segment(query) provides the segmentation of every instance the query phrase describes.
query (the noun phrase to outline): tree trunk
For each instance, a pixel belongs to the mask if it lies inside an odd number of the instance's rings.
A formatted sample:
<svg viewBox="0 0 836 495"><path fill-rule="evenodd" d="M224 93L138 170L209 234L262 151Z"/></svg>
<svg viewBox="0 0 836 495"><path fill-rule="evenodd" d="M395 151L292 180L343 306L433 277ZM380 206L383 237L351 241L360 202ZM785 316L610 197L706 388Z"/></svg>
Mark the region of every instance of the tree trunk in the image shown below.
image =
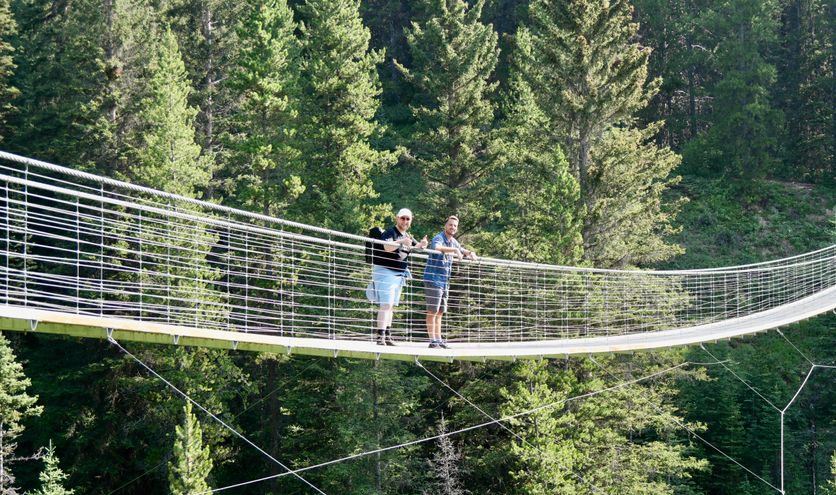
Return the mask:
<svg viewBox="0 0 836 495"><path fill-rule="evenodd" d="M205 77L206 90L207 92L205 101L201 106L204 116L204 137L205 141L204 148L210 153L214 151L214 88L217 82L215 77L214 56L214 46L213 13L208 3L203 1L201 16L201 30L206 44Z"/></svg>
<svg viewBox="0 0 836 495"><path fill-rule="evenodd" d="M277 458L281 458L280 449L281 448L280 435L282 426L281 405L279 398L279 394L275 393L269 396L267 407L268 413L267 435L269 437L268 450L271 456ZM278 362L272 359L266 361L267 373L267 385L272 386L278 382L279 378ZM272 493L279 493L279 485L280 479L277 478L270 481Z"/></svg>
<svg viewBox="0 0 836 495"><path fill-rule="evenodd" d="M381 448L382 434L379 422L379 396L376 376L373 373L371 386L372 390L373 410L373 424L375 429L376 435L377 448ZM379 451L376 456L375 469L375 478L376 492L380 494L382 491L382 469L381 454ZM373 367L377 368L379 365L379 361L373 362Z"/></svg>

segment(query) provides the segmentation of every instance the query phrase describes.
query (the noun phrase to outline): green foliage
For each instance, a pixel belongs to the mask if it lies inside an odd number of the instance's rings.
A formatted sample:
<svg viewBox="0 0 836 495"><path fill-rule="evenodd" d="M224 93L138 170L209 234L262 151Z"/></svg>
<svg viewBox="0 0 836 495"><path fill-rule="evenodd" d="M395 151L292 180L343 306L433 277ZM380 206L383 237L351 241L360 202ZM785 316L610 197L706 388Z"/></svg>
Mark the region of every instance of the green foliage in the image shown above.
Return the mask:
<svg viewBox="0 0 836 495"><path fill-rule="evenodd" d="M305 191L290 210L294 217L328 227L357 232L367 229L373 218L380 218L385 210L369 208L366 202L378 196L372 187L371 174L374 170L386 170L395 160L393 153L375 150L369 141L381 133L382 127L374 119L381 90L376 66L383 61L383 51L369 50L370 32L362 23L359 13L359 0L307 0L299 9L302 21L300 29L302 45L300 77L303 97L300 108L300 150L304 159Z"/></svg>
<svg viewBox="0 0 836 495"><path fill-rule="evenodd" d="M0 334L0 493L12 495L17 493L15 489L15 479L10 468L16 461L15 452L17 445L17 441L24 429L23 421L28 418L40 415L43 407L36 404L38 397L29 395L26 390L32 382L25 376L21 365L17 362L8 341L4 335Z"/></svg>
<svg viewBox="0 0 836 495"><path fill-rule="evenodd" d="M833 38L836 31L836 5L825 0L794 0L781 3L782 9L778 56L776 62L778 72L774 101L783 109L786 119L786 146L782 176L820 183L832 184L836 178L836 108L830 103L834 96L836 54L833 47Z"/></svg>
<svg viewBox="0 0 836 495"><path fill-rule="evenodd" d="M652 387L643 384L624 389L618 389L579 400L567 400L572 397L597 392L606 387L606 381L598 377L592 364L566 360L566 362L528 361L514 367L519 381L512 387L500 390L506 401L502 409L503 415L514 415L524 411L536 411L514 418L510 423L523 439L512 440L511 453L517 460L517 467L511 472L521 493L536 494L564 493L569 494L589 493L593 487L605 492L663 494L673 493L674 487L687 486L690 476L708 467L705 462L694 457L687 442L675 441L679 419L671 400L677 393L666 382ZM620 375L638 364L646 373L665 364L650 365L651 361L638 358L642 363L630 363L601 359L604 367L618 369L613 373ZM657 355L657 359L663 363L674 356Z"/></svg>
<svg viewBox="0 0 836 495"><path fill-rule="evenodd" d="M108 135L95 132L88 126L97 116L89 112L89 106L100 94L100 82L107 79L103 62L104 54L100 41L107 27L99 1L81 0L72 4L72 8L59 8L50 2L31 0L12 3L13 13L19 26L16 44L15 62L18 66L12 83L21 93L16 102L18 112L8 121L12 133L7 146L38 158L65 161L72 156L75 163L84 163L99 152L102 139L107 139Z"/></svg>
<svg viewBox="0 0 836 495"><path fill-rule="evenodd" d="M569 165L559 147L553 147L543 136L542 129L549 123L535 103L530 89L523 81L515 80L512 84L512 91L506 104L506 117L501 133L501 168L493 178L498 196L499 216L488 231L477 235L476 244L481 251L505 258L547 263L570 264L579 261L582 253L581 224L575 208L580 192L577 181L569 171Z"/></svg>
<svg viewBox="0 0 836 495"><path fill-rule="evenodd" d="M783 119L781 111L774 108L770 99L770 88L775 83L776 71L774 65L765 59L764 53L776 39L778 1L746 0L732 3L719 2L701 21L702 28L712 34L707 43L716 56L716 67L722 76L711 89L714 99L709 119L711 127L704 135L688 144L684 152L687 169L698 173L723 173L732 177L763 178L778 162Z"/></svg>
<svg viewBox="0 0 836 495"><path fill-rule="evenodd" d="M484 200L493 183L493 172L496 165L495 136L491 129L496 106L490 99L498 84L490 81L499 56L497 33L479 20L485 3L479 0L470 8L464 0L428 0L424 5L426 20L414 22L406 34L411 56L410 69L396 61L396 66L416 89L412 111L416 122L408 145L411 155L428 184L426 195L423 199L426 216L440 222L455 213L462 219L461 229L464 233L486 222L494 208Z"/></svg>
<svg viewBox="0 0 836 495"><path fill-rule="evenodd" d="M672 224L682 205L687 201L683 198L668 202L663 201L665 191L680 181L680 177L669 176L681 159L668 148L658 146L651 140L661 126L657 124L644 129L612 127L603 135L600 144L591 151L592 164L589 170L588 194L593 200L588 200L585 224L586 239L585 256L607 266L619 266L654 263L682 253L682 248L670 242L670 236L679 231Z"/></svg>
<svg viewBox="0 0 836 495"><path fill-rule="evenodd" d="M836 450L831 458L830 464L830 474L831 478L822 489L824 495L832 495L836 494Z"/></svg>
<svg viewBox="0 0 836 495"><path fill-rule="evenodd" d="M332 432L332 448L351 452L364 451L414 440L417 435L409 428L404 428L405 422L420 410L419 394L427 387L427 377L415 374L398 362L343 362L333 368L333 373L323 379L332 381L335 388L334 405L324 411L325 426ZM368 456L349 464L336 465L327 468L328 482L324 491L335 492L396 494L415 486L420 479L420 467L424 465L416 447L412 446L384 456ZM332 455L333 450L322 452L326 458Z"/></svg>
<svg viewBox="0 0 836 495"><path fill-rule="evenodd" d="M708 2L683 2L675 0L634 0L635 16L640 25L639 32L643 45L651 49L648 65L650 73L662 79L659 92L652 98L647 107L639 112L642 121L651 122L663 119L664 125L659 134L658 141L678 150L689 140L696 137L701 128L704 103L707 99L704 80L713 74L709 68L711 56L700 44L702 32L698 25L700 14Z"/></svg>
<svg viewBox="0 0 836 495"><path fill-rule="evenodd" d="M678 268L729 266L785 257L821 248L833 243L833 230L821 227L832 221L836 202L836 190L826 187L812 187L805 184L789 182L761 181L744 196L738 181L734 181L686 176L675 192L692 199L685 205L676 223L682 229L672 239L686 248L685 254L660 266Z"/></svg>
<svg viewBox="0 0 836 495"><path fill-rule="evenodd" d="M153 53L148 72L148 82L137 115L139 128L131 144L135 160L128 172L133 180L143 185L194 198L198 191L209 183L211 172L208 160L201 157L201 148L195 141L194 119L197 111L187 103L191 88L174 34L167 28L158 43L152 47Z"/></svg>
<svg viewBox="0 0 836 495"><path fill-rule="evenodd" d="M296 75L298 49L292 12L284 0L266 2L250 1L237 29L240 46L236 58L236 64L226 84L238 97L237 111L230 117L228 136L230 183L228 188L240 206L270 215L279 215L304 192L305 188L299 175L299 154L294 145L298 98Z"/></svg>
<svg viewBox="0 0 836 495"><path fill-rule="evenodd" d="M183 411L183 422L176 427L176 435L173 447L173 458L168 465L168 473L170 490L173 495L187 495L204 492L210 490L207 480L213 465L209 448L203 445L201 425L193 413L191 402L186 402Z"/></svg>
<svg viewBox="0 0 836 495"><path fill-rule="evenodd" d="M632 40L639 27L632 20L632 9L626 0L593 4L583 1L560 2L548 0L535 0L530 7L528 26L519 30L517 37L519 74L529 86L548 123L543 131L552 146L561 146L566 152L571 171L581 188L576 214L583 219L584 257L595 264L606 266L644 263L666 259L680 252L678 247L667 243L663 236L670 231L670 223L678 208L677 204L664 206L660 194L677 181L668 176L678 162L678 157L666 148L659 148L648 141L658 130L658 125L634 130L634 114L646 106L659 87L659 79L648 81L648 52ZM616 212L623 212L634 217L626 222L614 222L610 216ZM622 183L628 177L636 182L627 189L635 193L625 195ZM651 247L644 250L636 242L636 234Z"/></svg>
<svg viewBox="0 0 836 495"><path fill-rule="evenodd" d="M205 155L215 160L214 166L220 166L223 162L222 138L227 129L226 120L235 113L235 94L223 83L229 76L236 59L235 54L238 44L235 30L239 20L245 17L246 2L234 0L168 0L160 6L162 17L170 23L172 30L176 33L183 58L193 89L190 100L198 110L196 121L196 140L202 147Z"/></svg>
<svg viewBox="0 0 836 495"><path fill-rule="evenodd" d="M43 459L45 466L39 477L41 484L41 488L33 492L28 492L28 495L71 495L75 493L75 490L65 488L64 483L68 477L59 467L59 459L55 453L55 449L50 441L49 446Z"/></svg>
<svg viewBox="0 0 836 495"><path fill-rule="evenodd" d="M14 104L19 111L4 116L3 145L28 155L85 167L162 189L357 233L380 221L383 201L416 207L421 235L456 205L480 254L551 263L654 264L668 268L729 265L791 255L833 243L833 190L804 184L749 180L761 175L828 182L833 175L833 2L813 0L754 2L644 0L597 3L501 0L488 2L356 0L293 1L297 20L283 0L11 1L17 33L9 31L0 0L0 105ZM518 420L526 443L497 428L482 428L448 439L456 444L414 446L309 472L310 479L328 493L438 493L440 479L427 470L427 459L453 459L461 448L461 486L474 493L592 492L574 473L611 493L762 493L765 487L707 447L697 446L672 421L682 417L766 480L775 475L777 444L775 413L732 376L714 369L574 402ZM484 422L485 417L407 365L361 362L135 346L141 358L274 455L296 468L433 434L440 416L454 429ZM20 451L56 438L71 485L83 493L163 493L167 488L166 468L183 404L171 391L103 344L37 335L21 338L19 349L45 410L40 417L29 416ZM596 367L572 360L546 363L437 365L452 386L495 416L599 389L612 381ZM833 466L833 383L823 372L814 375L787 415L787 493L809 493ZM211 292L215 274L200 252L219 241L213 234L183 225L172 234L185 240L169 254L152 247L158 233L147 228L143 256L184 255L190 262L171 273L185 280L131 303L147 304L171 291L179 318L224 314ZM807 365L774 335L713 347L737 372L778 403L796 390ZM222 427L211 422L201 426L203 446L213 453L212 482L218 486L261 477L276 467L257 452L237 446ZM831 359L833 318L817 318L788 336L817 359ZM654 355L608 360L604 364L625 380L686 358ZM253 488L260 493L306 494L299 481L286 476ZM689 166L706 177L669 178L678 158L665 147L688 151ZM628 289L607 299L627 308L600 316L625 321L635 296ZM655 287L664 314L681 304L674 287ZM21 488L34 488L36 474L17 463ZM410 155L395 166L389 149L407 141ZM165 285L164 277L145 272L128 282ZM680 196L692 198L673 223ZM786 133L780 132L779 108L786 114ZM11 86L21 90L14 100L4 98ZM603 297L593 289L591 306ZM688 358L706 360L696 349Z"/></svg>
<svg viewBox="0 0 836 495"><path fill-rule="evenodd" d="M10 83L16 67L14 61L14 48L11 43L11 37L16 34L17 28L16 23L10 8L10 0L0 0L0 142L2 142L5 134L7 134L6 123L9 114L14 111L13 100L20 92Z"/></svg>

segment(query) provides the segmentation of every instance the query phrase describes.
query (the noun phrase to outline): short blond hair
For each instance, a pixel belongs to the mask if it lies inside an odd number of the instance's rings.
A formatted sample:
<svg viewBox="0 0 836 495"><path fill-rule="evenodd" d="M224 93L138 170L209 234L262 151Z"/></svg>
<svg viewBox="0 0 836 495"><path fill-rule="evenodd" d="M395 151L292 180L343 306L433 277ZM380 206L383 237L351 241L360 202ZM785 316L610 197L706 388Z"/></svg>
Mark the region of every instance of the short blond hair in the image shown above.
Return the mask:
<svg viewBox="0 0 836 495"><path fill-rule="evenodd" d="M458 217L455 215L451 215L446 219L445 224L451 220L455 220L458 222L460 221Z"/></svg>

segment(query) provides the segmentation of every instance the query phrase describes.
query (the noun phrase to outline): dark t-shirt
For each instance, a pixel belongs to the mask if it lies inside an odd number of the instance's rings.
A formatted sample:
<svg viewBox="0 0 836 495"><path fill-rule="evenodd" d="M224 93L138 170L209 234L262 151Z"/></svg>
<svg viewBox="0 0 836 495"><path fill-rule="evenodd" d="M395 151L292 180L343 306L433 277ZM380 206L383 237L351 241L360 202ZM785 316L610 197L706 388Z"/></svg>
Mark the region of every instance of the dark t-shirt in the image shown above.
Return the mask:
<svg viewBox="0 0 836 495"><path fill-rule="evenodd" d="M380 244L374 259L374 264L403 272L409 268L408 259L409 252L403 246L399 246L397 250L390 252L385 251ZM396 226L393 226L382 233L381 240L386 241L397 241L408 236L397 229ZM412 246L417 245L413 240Z"/></svg>

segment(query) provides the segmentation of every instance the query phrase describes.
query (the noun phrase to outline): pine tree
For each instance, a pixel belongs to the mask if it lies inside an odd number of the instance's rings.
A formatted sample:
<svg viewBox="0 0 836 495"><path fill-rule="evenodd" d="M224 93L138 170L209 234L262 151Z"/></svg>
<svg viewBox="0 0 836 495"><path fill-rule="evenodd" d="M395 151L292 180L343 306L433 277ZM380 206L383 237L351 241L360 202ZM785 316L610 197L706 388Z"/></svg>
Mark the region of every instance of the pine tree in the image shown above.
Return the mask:
<svg viewBox="0 0 836 495"><path fill-rule="evenodd" d="M516 77L511 83L511 92L507 99L505 113L507 117L502 125L500 153L501 167L496 174L499 216L487 230L477 235L476 245L495 256L536 262L566 264L578 263L582 253L581 245L580 220L575 207L579 198L578 182L569 171L569 165L560 148L551 146L548 139L544 139L542 130L549 123L536 104L530 89L525 82Z"/></svg>
<svg viewBox="0 0 836 495"><path fill-rule="evenodd" d="M359 0L307 0L299 9L302 21L300 29L302 45L301 62L301 102L300 150L304 159L305 192L292 208L293 217L323 226L358 232L367 230L374 217L380 218L389 208L369 208L366 203L376 197L370 177L372 172L386 170L395 160L393 153L375 150L369 141L380 135L382 128L374 119L381 90L376 67L384 57L383 51L369 50L370 32L363 24L359 14Z"/></svg>
<svg viewBox="0 0 836 495"><path fill-rule="evenodd" d="M443 414L437 428L437 434L442 435L436 442L437 448L432 457L428 462L431 474L435 481L432 493L442 495L464 495L469 492L462 487L461 474L461 468L462 456L461 451L457 449L451 438L446 435L449 430Z"/></svg>
<svg viewBox="0 0 836 495"><path fill-rule="evenodd" d="M589 463L571 439L561 435L575 424L575 415L565 406L548 408L543 407L563 400L571 395L572 386L570 373L555 375L549 372L547 361L528 361L515 366L516 382L513 388L504 388L499 391L506 400L502 407L502 415L512 415L524 410L542 407L541 411L509 421L509 426L527 441L512 440L510 452L519 463L511 474L524 493L535 495L554 493L576 494L578 481L572 474Z"/></svg>
<svg viewBox="0 0 836 495"><path fill-rule="evenodd" d="M511 387L500 390L506 401L501 410L505 416L536 408L541 408L532 414L521 416L509 422L524 440L512 439L511 452L517 462L512 474L522 492L543 495L554 493L578 494L594 492L668 494L698 471L706 469L707 463L693 457L687 444L676 441L675 422L680 422L671 403L672 390L668 386L651 387L635 385L643 390L619 389L566 403L567 398L582 395L605 388L608 380L601 379L602 372L590 363L569 360L565 362L533 361L521 363L514 368L519 380ZM617 376L624 372L630 377L632 369L648 370L665 364L650 365L651 359L630 363L620 363L616 360L597 358ZM663 356L655 356L662 362L668 360Z"/></svg>
<svg viewBox="0 0 836 495"><path fill-rule="evenodd" d="M39 478L41 484L41 488L34 492L29 492L29 495L73 495L75 491L64 487L64 483L69 476L63 472L58 465L59 461L55 453L55 449L50 441L49 446L43 459L45 466L44 470L40 473Z"/></svg>
<svg viewBox="0 0 836 495"><path fill-rule="evenodd" d="M634 0L636 21L640 23L639 37L644 45L652 50L648 62L649 72L662 79L659 91L651 100L646 108L639 112L642 121L648 123L663 119L664 126L657 137L657 143L668 146L678 151L691 139L697 136L699 129L703 126L702 115L710 99L706 92L706 82L715 73L711 66L712 56L700 46L704 32L699 25L701 11L705 9L705 0L683 2L679 0Z"/></svg>
<svg viewBox="0 0 836 495"><path fill-rule="evenodd" d="M296 27L292 12L285 0L255 1L247 2L247 11L236 29L240 44L234 67L227 84L239 97L236 110L230 120L230 131L227 138L231 165L231 179L235 182L230 187L238 204L268 215L280 215L304 190L298 168L299 154L294 144L298 99L295 68L298 61L298 43L293 32Z"/></svg>
<svg viewBox="0 0 836 495"><path fill-rule="evenodd" d="M415 130L409 141L410 151L428 184L424 207L437 222L442 222L448 215L457 214L462 218L462 231L484 224L494 209L493 205L485 204L485 198L492 196L487 191L495 181L493 174L496 164L496 138L492 129L496 105L490 99L497 86L491 79L499 57L498 37L492 26L483 24L480 20L485 1L478 1L470 8L464 0L429 0L424 3L427 19L421 22L414 22L406 34L411 56L410 69L396 62L398 68L416 89L412 110L416 121Z"/></svg>
<svg viewBox="0 0 836 495"><path fill-rule="evenodd" d="M25 375L21 366L17 361L8 341L4 335L0 334L0 495L13 495L17 493L15 486L15 478L10 469L16 460L15 453L17 446L16 441L24 430L23 421L28 418L40 415L43 407L36 405L37 397L29 395L25 390L30 386L31 382Z"/></svg>
<svg viewBox="0 0 836 495"><path fill-rule="evenodd" d="M201 156L200 146L195 143L194 119L198 110L190 106L188 100L191 88L179 50L176 38L170 28L166 28L154 52L148 68L148 81L136 118L139 124L136 135L130 144L136 160L127 172L133 180L143 185L190 197L197 197L210 181L211 173L209 162Z"/></svg>
<svg viewBox="0 0 836 495"><path fill-rule="evenodd" d="M760 178L773 171L779 162L782 138L783 114L771 103L771 90L776 80L776 68L766 57L769 46L776 43L778 0L746 0L732 3L718 2L701 21L701 27L714 35L707 41L716 58L716 68L722 76L709 90L713 97L711 113L708 118L711 128L699 138L689 143L684 153L687 168L703 173L722 173L733 177Z"/></svg>
<svg viewBox="0 0 836 495"><path fill-rule="evenodd" d="M101 154L99 143L107 136L92 124L98 117L98 110L90 110L102 91L102 82L107 80L102 43L106 25L100 0L80 0L71 4L58 5L42 1L13 2L12 7L18 25L27 27L19 30L16 40L15 62L18 66L12 84L20 90L20 96L15 100L18 111L9 121L9 127L15 129L7 147L28 155L61 163L85 164Z"/></svg>
<svg viewBox="0 0 836 495"><path fill-rule="evenodd" d="M178 39L184 63L194 90L189 100L198 110L196 121L196 140L209 158L216 161L215 165L219 166L224 163L223 150L223 139L228 118L235 114L234 100L236 96L224 82L229 76L236 59L234 54L238 46L236 27L239 20L245 17L246 3L233 0L168 0L163 5L162 17L170 24Z"/></svg>
<svg viewBox="0 0 836 495"><path fill-rule="evenodd" d="M665 243L663 237L670 229L670 222L678 204L665 207L660 194L676 181L668 176L679 158L666 148L659 148L647 143L658 130L658 125L636 130L634 113L646 106L661 82L656 79L647 82L647 64L649 52L633 41L639 26L632 22L632 9L627 0L603 2L536 0L530 6L528 27L518 31L519 74L530 87L549 124L543 131L554 145L560 145L566 153L572 172L580 186L579 215L583 215L584 256L595 264L606 266L636 264L664 260L680 251L678 247ZM639 250L634 241L638 233L643 242L651 241L653 250ZM617 212L621 221L615 222L609 216ZM619 163L619 170L611 170L612 162ZM637 197L630 195L634 190L642 193ZM634 181L624 189L624 181Z"/></svg>
<svg viewBox="0 0 836 495"><path fill-rule="evenodd" d="M182 424L176 427L176 436L173 448L173 460L168 464L169 470L168 474L170 490L173 495L189 495L211 490L206 480L213 466L209 448L204 446L201 426L197 419L192 412L191 402L187 402L183 410L184 415Z"/></svg>
<svg viewBox="0 0 836 495"><path fill-rule="evenodd" d="M830 475L831 479L827 481L826 485L822 487L823 495L836 495L836 452L834 452L830 460Z"/></svg>
<svg viewBox="0 0 836 495"><path fill-rule="evenodd" d="M14 111L13 100L20 92L12 85L11 80L15 70L16 66L14 62L14 48L11 43L11 37L15 34L17 29L15 21L10 8L10 0L0 0L0 142L3 141L4 135L8 133L6 129L6 121L10 113Z"/></svg>
<svg viewBox="0 0 836 495"><path fill-rule="evenodd" d="M826 0L794 0L781 3L783 8L781 18L780 39L782 47L776 62L778 73L774 99L783 111L786 118L786 152L783 174L795 180L831 183L836 179L836 108L830 103L836 95L836 79L833 67L836 60L836 51L833 47L834 32L836 32L836 6Z"/></svg>

